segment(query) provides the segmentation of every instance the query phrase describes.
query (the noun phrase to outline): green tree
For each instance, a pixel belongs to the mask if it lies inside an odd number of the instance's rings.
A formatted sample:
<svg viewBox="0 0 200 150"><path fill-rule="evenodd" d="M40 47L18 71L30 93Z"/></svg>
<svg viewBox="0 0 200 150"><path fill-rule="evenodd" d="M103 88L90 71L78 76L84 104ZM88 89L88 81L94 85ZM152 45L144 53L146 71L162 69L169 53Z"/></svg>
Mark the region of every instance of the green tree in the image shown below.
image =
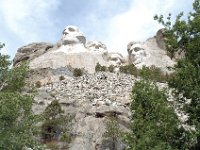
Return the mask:
<svg viewBox="0 0 200 150"><path fill-rule="evenodd" d="M110 139L112 143L112 148L110 149L115 150L117 149L117 143L119 143L122 133L121 129L120 128L119 124L117 120L117 116L112 116L114 117L110 117L106 124L106 131L103 136L106 138Z"/></svg>
<svg viewBox="0 0 200 150"><path fill-rule="evenodd" d="M183 13L180 13L176 18L175 22L172 25L171 20L171 14L168 16L166 22L163 16L155 16L155 19L159 21L159 23L163 24L165 28L165 32L164 33L167 50L171 55L173 57L175 53L182 51L184 54L184 58L177 61L177 63L174 67L175 76L171 79L169 83L170 87L175 88L174 93L176 96L178 101L184 104L184 111L188 112L189 118L187 124L194 125L196 130L194 134L196 140L196 144L192 149L200 149L200 91L200 25L199 27L200 21L200 0L195 0L193 4L193 11L187 15L187 19L183 19ZM190 103L186 103L187 99L191 101Z"/></svg>
<svg viewBox="0 0 200 150"><path fill-rule="evenodd" d="M187 141L186 133L183 128L178 118L173 109L167 100L166 91L162 90L159 90L158 86L153 82L146 78L136 82L135 83L132 89L131 105L130 108L132 113L131 122L131 131L125 135L125 141L129 147L126 149L135 150L147 150L151 149L156 150L164 150L162 149L171 150L186 149Z"/></svg>
<svg viewBox="0 0 200 150"><path fill-rule="evenodd" d="M17 68L10 68L11 63L8 55L4 55L0 53L0 149L7 150L21 150L26 147L35 148L36 150L37 143L35 135L34 116L31 110L33 99L33 97L22 93L21 92L25 84L24 80L26 75L27 69L26 65L22 65ZM0 49L4 46L0 44Z"/></svg>
<svg viewBox="0 0 200 150"><path fill-rule="evenodd" d="M61 106L57 100L53 100L50 105L48 105L43 114L44 121L41 128L41 135L44 142L58 141L59 139L60 138L63 143L64 141L64 148L68 148L67 147L71 140L70 134L72 122L72 116L68 114L69 115L64 115L64 111L62 110Z"/></svg>

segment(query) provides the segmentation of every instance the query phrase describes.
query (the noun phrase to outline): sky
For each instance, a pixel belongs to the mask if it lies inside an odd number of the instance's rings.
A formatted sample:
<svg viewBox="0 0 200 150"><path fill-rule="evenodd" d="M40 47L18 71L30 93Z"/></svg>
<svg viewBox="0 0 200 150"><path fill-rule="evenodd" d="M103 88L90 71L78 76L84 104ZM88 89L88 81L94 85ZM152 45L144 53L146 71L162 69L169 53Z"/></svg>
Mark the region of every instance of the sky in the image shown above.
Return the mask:
<svg viewBox="0 0 200 150"><path fill-rule="evenodd" d="M193 0L0 0L0 42L6 45L3 49L3 53L10 55L12 59L16 53L18 48L33 42L49 42L55 44L61 37L63 29L68 25L75 25L83 32L86 37L87 42L90 41L100 41L107 45L108 51L116 51L125 54L127 53L126 48L127 44L131 41L141 42L155 35L156 31L163 27L156 22L153 18L155 14L167 16L168 13L172 13L174 19L179 12L184 11L186 15L188 12L192 10L192 6Z"/></svg>

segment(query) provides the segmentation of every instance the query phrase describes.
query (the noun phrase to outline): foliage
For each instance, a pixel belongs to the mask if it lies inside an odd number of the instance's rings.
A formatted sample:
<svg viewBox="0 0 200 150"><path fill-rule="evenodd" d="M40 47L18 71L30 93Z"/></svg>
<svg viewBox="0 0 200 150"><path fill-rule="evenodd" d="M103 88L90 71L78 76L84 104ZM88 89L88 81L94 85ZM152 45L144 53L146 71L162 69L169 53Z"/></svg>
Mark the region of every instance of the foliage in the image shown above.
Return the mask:
<svg viewBox="0 0 200 150"><path fill-rule="evenodd" d="M154 66L150 66L150 67L143 66L142 69L139 70L139 76L144 77L142 78L150 79L154 81L161 82L166 82L168 79L170 75L169 76L166 72L166 74L161 71L161 69Z"/></svg>
<svg viewBox="0 0 200 150"><path fill-rule="evenodd" d="M35 84L35 87L40 88L42 85L41 81L37 81Z"/></svg>
<svg viewBox="0 0 200 150"><path fill-rule="evenodd" d="M130 65L120 66L120 72L127 74L130 74L135 76L136 77L141 76L139 77L148 78L154 81L160 82L164 82L168 81L168 80L171 76L170 74L164 73L161 69L154 66L153 65L149 67L143 66L142 69L138 69L132 64Z"/></svg>
<svg viewBox="0 0 200 150"><path fill-rule="evenodd" d="M65 146L71 141L71 137L69 135L71 125L72 117L73 116L68 115L64 115L64 111L62 110L61 106L57 100L53 100L50 105L48 105L43 114L44 121L41 128L41 135L44 142L50 142L54 140L58 140L61 135L61 141L65 142Z"/></svg>
<svg viewBox="0 0 200 150"><path fill-rule="evenodd" d="M65 77L63 75L59 77L59 79L60 81L65 80Z"/></svg>
<svg viewBox="0 0 200 150"><path fill-rule="evenodd" d="M127 74L129 74L133 75L137 77L138 75L138 70L133 64L129 64L131 65L120 66L120 72Z"/></svg>
<svg viewBox="0 0 200 150"><path fill-rule="evenodd" d="M111 64L108 68L108 71L112 73L114 72L115 67L112 65Z"/></svg>
<svg viewBox="0 0 200 150"><path fill-rule="evenodd" d="M116 150L117 148L117 144L119 141L121 137L122 132L120 128L119 123L117 121L117 117L112 117L110 118L109 119L109 120L106 124L106 131L103 136L106 138L107 138L111 139L112 143L112 150Z"/></svg>
<svg viewBox="0 0 200 150"><path fill-rule="evenodd" d="M21 150L26 147L38 149L40 148L36 148L38 144L35 137L35 131L36 131L34 126L35 118L31 110L33 99L33 97L29 95L23 94L21 92L25 84L24 80L26 75L27 69L26 64L22 65L17 68L10 68L11 63L8 56L0 54L0 109L0 149L7 150Z"/></svg>
<svg viewBox="0 0 200 150"><path fill-rule="evenodd" d="M195 125L196 131L194 135L196 138L196 145L194 149L200 149L200 91L200 35L200 25L199 27L200 21L200 0L195 0L193 4L193 11L188 14L188 19L183 19L183 13L181 13L177 16L175 21L172 26L171 19L171 15L168 16L167 21L165 21L163 16L155 16L155 19L159 21L166 28L164 34L167 49L171 54L173 58L175 52L181 51L185 53L184 59L178 60L177 65L173 68L175 72L175 76L171 79L169 83L170 87L175 88L174 93L179 101L185 105L184 109L189 115L188 124ZM191 103L185 103L187 99L191 99ZM181 97L178 95L182 95Z"/></svg>
<svg viewBox="0 0 200 150"><path fill-rule="evenodd" d="M60 150L59 147L58 142L54 141L53 141L46 143L47 148L51 150Z"/></svg>
<svg viewBox="0 0 200 150"><path fill-rule="evenodd" d="M75 68L73 71L73 75L76 77L82 76L83 73L81 69L79 68Z"/></svg>
<svg viewBox="0 0 200 150"><path fill-rule="evenodd" d="M97 63L95 67L95 71L98 72L104 72L108 69L107 68L106 66L101 66L100 63Z"/></svg>
<svg viewBox="0 0 200 150"><path fill-rule="evenodd" d="M173 109L167 101L166 92L163 90L160 91L157 85L153 82L147 79L145 79L136 82L133 87L132 92L131 104L130 108L132 113L131 120L131 131L125 135L125 141L128 145L128 149L138 150L143 149L152 149L161 150L165 149L170 150L186 149L185 145L187 145L187 140L186 133L182 127Z"/></svg>

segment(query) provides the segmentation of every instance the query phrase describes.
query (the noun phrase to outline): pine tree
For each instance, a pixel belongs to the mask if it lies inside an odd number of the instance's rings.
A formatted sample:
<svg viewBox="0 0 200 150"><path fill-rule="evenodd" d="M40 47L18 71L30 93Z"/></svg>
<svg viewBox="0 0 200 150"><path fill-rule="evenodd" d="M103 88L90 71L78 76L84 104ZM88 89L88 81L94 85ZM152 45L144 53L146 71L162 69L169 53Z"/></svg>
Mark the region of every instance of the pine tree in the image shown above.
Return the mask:
<svg viewBox="0 0 200 150"><path fill-rule="evenodd" d="M8 55L4 55L0 53L0 149L5 150L21 150L26 147L40 149L35 146L37 146L34 134L34 116L31 110L33 99L33 97L28 95L22 94L21 92L25 84L24 80L26 75L27 69L26 65L22 65L17 68L10 68L11 62ZM0 50L4 45L0 44Z"/></svg>
<svg viewBox="0 0 200 150"><path fill-rule="evenodd" d="M181 125L180 121L175 113L173 108L167 100L166 92L163 90L159 90L159 89L155 82L153 82L147 78L146 74L144 79L140 80L135 83L132 89L131 105L130 109L132 114L131 121L131 131L125 136L125 140L128 146L127 150L128 149L133 150L147 150L151 149L158 150L164 150L162 149L171 150L186 149L187 144L187 140L186 133Z"/></svg>
<svg viewBox="0 0 200 150"><path fill-rule="evenodd" d="M166 46L167 50L171 55L173 57L175 53L180 52L184 53L184 59L179 59L177 63L174 67L175 76L171 79L169 83L170 87L174 88L174 93L178 101L184 105L184 111L189 114L188 124L195 126L195 131L193 135L196 140L195 145L192 149L200 149L200 91L200 0L195 0L193 4L193 11L188 14L187 17L189 19L183 19L183 12L179 14L176 18L175 22L172 25L171 18L171 14L167 17L167 21L165 21L163 16L155 16L155 19L159 21L159 23L163 24L165 28L165 32L164 33ZM190 103L186 102L189 100L191 101Z"/></svg>

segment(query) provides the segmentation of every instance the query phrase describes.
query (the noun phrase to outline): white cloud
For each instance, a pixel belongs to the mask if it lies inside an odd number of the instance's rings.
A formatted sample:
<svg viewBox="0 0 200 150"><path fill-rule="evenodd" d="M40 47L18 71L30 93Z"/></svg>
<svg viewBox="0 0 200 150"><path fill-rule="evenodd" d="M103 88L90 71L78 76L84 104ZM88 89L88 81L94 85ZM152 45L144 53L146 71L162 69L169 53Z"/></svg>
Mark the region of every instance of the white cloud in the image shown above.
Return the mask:
<svg viewBox="0 0 200 150"><path fill-rule="evenodd" d="M4 19L4 24L8 27L10 31L23 41L26 42L34 41L38 39L38 31L42 31L40 30L45 27L49 27L49 28L53 26L53 22L50 20L49 13L55 9L59 5L59 1L55 0L5 0L1 0L0 3L0 11Z"/></svg>
<svg viewBox="0 0 200 150"><path fill-rule="evenodd" d="M166 16L167 14L176 10L177 11L178 10L187 8L189 3L191 3L190 0L186 0L186 3L182 3L181 4L179 0L150 0L152 1L146 0L134 0L131 5L129 9L125 12L115 16L111 18L108 24L106 43L110 43L108 45L109 49L113 50L114 51L119 51L124 54L127 54L126 49L126 45L131 41L144 41L148 38L155 35L158 29L160 29L162 26L157 23L153 18L155 14L162 14Z"/></svg>
<svg viewBox="0 0 200 150"><path fill-rule="evenodd" d="M120 0L114 1L102 0L98 0L94 3L86 3L90 1L85 0L85 4L88 5L92 4L90 9L84 9L85 6L76 5L76 1L64 0L0 0L0 18L4 18L1 21L0 27L6 29L0 37L6 39L5 43L8 49L13 52L23 44L27 44L36 41L54 41L63 29L57 29L60 27L65 26L64 23L70 23L70 21L77 23L81 30L83 29L86 35L88 40L100 40L107 45L108 49L114 51L119 51L124 54L126 54L126 47L127 43L133 40L136 41L143 41L152 36L155 35L156 31L161 27L157 22L152 19L155 14L164 14L178 10L183 11L191 5L191 0L184 0L184 4L181 0L132 0ZM77 10L82 9L85 11L84 15ZM58 9L62 6L71 6L62 9Z"/></svg>

